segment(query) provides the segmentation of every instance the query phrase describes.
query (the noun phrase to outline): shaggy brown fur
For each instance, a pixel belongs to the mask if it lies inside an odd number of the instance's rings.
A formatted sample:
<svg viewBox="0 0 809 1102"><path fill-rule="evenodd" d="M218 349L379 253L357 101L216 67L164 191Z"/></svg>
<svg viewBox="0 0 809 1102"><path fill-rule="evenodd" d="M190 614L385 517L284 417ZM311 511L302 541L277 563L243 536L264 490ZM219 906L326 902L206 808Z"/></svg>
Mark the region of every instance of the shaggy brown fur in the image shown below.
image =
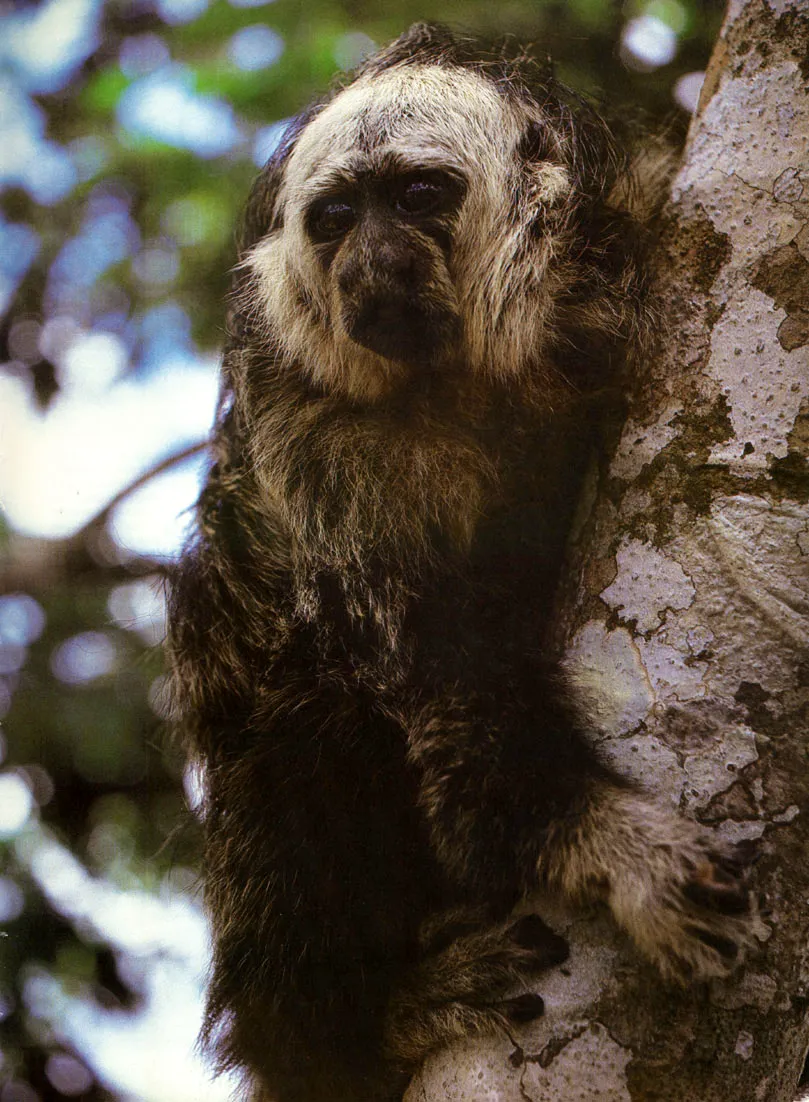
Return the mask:
<svg viewBox="0 0 809 1102"><path fill-rule="evenodd" d="M514 995L524 977L563 960L566 945L534 916L509 925L511 907L540 882L576 899L602 899L664 976L688 981L726 973L746 937L748 903L738 859L602 767L576 725L543 642L577 489L603 406L593 396L613 390L648 324L642 242L627 165L601 119L528 60L484 53L436 28L417 27L364 64L348 85L299 119L259 178L248 206L237 274L211 472L199 505L199 531L176 571L170 618L175 693L190 752L204 770L207 898L216 942L206 1030L224 1066L245 1068L255 1098L287 1102L380 1102L397 1099L423 1055L450 1039L541 1014L539 995Z"/></svg>

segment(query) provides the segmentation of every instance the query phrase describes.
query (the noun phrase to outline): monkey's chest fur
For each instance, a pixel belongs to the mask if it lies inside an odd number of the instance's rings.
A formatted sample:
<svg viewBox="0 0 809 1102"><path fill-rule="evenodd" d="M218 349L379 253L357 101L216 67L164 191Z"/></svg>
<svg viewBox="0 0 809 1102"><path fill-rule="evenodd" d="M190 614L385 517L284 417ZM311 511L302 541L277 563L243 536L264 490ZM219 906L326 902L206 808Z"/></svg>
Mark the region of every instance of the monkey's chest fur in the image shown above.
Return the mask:
<svg viewBox="0 0 809 1102"><path fill-rule="evenodd" d="M543 658L543 640L586 446L567 447L566 464L553 426L545 426L541 437L522 444L499 482L497 507L484 508L467 547L460 549L437 527L426 535L432 546L414 573L406 542L401 555L370 543L357 559L341 565L301 553L297 565L277 580L265 615L275 619L279 635L265 657L253 654L256 682L249 726L255 732L246 767L243 746L236 762L240 783L248 783L260 808L260 844L256 854L268 891L268 927L277 914L278 934L308 954L343 955L362 964L368 974L384 976L415 953L418 928L425 915L483 894L494 912L506 912L533 875L513 841L527 826L512 821L515 814L538 821L550 817L569 794L549 774L545 792L536 782L529 802L512 797L541 740L549 664ZM435 766L435 783L453 787L451 845L435 846L430 789L423 778ZM480 752L490 758L486 821L477 815L480 791L474 739L464 712L471 706L487 735ZM492 746L506 712L511 735L493 755ZM432 742L440 743L440 765L431 761ZM542 463L555 451L553 478ZM485 847L474 835L488 831ZM334 984L327 969L322 983Z"/></svg>

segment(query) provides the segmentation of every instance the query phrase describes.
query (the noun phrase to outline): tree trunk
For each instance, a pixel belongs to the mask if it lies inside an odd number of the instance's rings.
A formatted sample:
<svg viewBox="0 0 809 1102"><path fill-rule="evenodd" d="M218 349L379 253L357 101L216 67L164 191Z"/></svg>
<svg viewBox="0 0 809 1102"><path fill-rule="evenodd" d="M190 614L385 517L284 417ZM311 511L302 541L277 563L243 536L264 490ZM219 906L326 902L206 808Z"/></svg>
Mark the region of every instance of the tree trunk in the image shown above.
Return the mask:
<svg viewBox="0 0 809 1102"><path fill-rule="evenodd" d="M564 614L569 669L587 703L605 757L728 838L760 838L762 854L752 880L763 901L756 946L733 979L685 991L667 987L602 914L565 912L552 898L538 901L543 915L572 942L571 960L539 981L547 1013L529 1026L515 1028L511 1040L489 1039L437 1053L410 1087L408 1102L664 1102L792 1102L799 1095L809 1032L809 508L809 0L731 0L665 218L656 264L668 333L647 369L616 454L579 527Z"/></svg>

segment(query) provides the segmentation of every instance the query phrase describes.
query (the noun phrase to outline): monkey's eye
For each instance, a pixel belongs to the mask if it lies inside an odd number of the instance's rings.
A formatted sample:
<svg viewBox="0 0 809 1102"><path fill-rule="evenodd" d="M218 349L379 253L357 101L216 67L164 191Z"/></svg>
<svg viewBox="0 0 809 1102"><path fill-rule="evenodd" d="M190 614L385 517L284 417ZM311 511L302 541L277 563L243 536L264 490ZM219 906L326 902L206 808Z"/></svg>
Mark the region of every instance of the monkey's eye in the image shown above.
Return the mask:
<svg viewBox="0 0 809 1102"><path fill-rule="evenodd" d="M321 241L333 241L345 235L353 226L356 220L356 214L354 208L347 202L340 200L331 200L316 205L310 214L309 226L312 236Z"/></svg>
<svg viewBox="0 0 809 1102"><path fill-rule="evenodd" d="M406 214L415 215L425 215L437 211L443 204L447 196L447 186L438 174L413 177L404 182L398 190L396 195L395 202L397 209Z"/></svg>

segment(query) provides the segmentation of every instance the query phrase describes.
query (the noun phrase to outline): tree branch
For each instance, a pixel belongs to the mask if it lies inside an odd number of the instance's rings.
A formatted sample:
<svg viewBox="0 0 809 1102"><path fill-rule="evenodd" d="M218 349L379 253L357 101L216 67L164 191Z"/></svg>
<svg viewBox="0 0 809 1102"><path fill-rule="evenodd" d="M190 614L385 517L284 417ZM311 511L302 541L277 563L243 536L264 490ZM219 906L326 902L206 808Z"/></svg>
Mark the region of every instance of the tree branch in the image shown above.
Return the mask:
<svg viewBox="0 0 809 1102"><path fill-rule="evenodd" d="M0 591L8 592L20 590L34 594L64 580L88 579L102 574L109 583L149 574L165 572L165 562L146 556L125 557L117 552L106 532L108 522L115 509L134 493L171 468L203 453L208 445L206 440L185 447L155 463L120 491L74 535L61 540L25 537L12 532L0 575Z"/></svg>

